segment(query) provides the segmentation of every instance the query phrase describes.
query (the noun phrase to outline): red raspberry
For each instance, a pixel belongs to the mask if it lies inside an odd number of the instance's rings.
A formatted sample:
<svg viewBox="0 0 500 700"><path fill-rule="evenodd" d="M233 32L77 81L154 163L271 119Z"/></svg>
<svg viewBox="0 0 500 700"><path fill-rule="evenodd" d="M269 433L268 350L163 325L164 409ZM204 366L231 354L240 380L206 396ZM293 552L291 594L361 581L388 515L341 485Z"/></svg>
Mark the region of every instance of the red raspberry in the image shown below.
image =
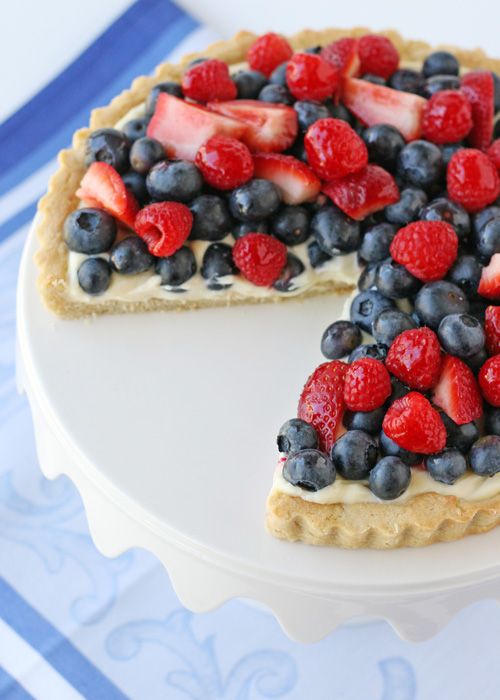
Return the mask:
<svg viewBox="0 0 500 700"><path fill-rule="evenodd" d="M345 376L344 399L347 408L352 411L370 411L383 405L386 399L390 396L392 389L389 373L382 362L371 358L362 358L349 365Z"/></svg>
<svg viewBox="0 0 500 700"><path fill-rule="evenodd" d="M500 407L500 354L496 354L488 359L481 368L478 375L479 384L484 397L489 404L496 407Z"/></svg>
<svg viewBox="0 0 500 700"><path fill-rule="evenodd" d="M494 355L500 353L500 306L488 306L485 311L485 325L486 347L489 354Z"/></svg>
<svg viewBox="0 0 500 700"><path fill-rule="evenodd" d="M393 403L388 410L383 421L383 430L386 435L404 449L415 453L428 454L439 452L444 449L446 442L446 430L438 411L434 409L428 399L418 392L410 392Z"/></svg>
<svg viewBox="0 0 500 700"><path fill-rule="evenodd" d="M339 76L338 70L320 56L312 54L298 53L289 60L286 70L286 81L292 95L299 100L310 100L323 101L334 94L338 86Z"/></svg>
<svg viewBox="0 0 500 700"><path fill-rule="evenodd" d="M182 80L182 87L184 95L189 98L201 102L234 100L237 95L237 90L233 81L230 76L227 64L217 59L208 59L189 68L184 74Z"/></svg>
<svg viewBox="0 0 500 700"><path fill-rule="evenodd" d="M353 219L361 221L370 215L400 200L400 194L396 183L392 175L378 165L368 164L364 169L329 183L323 188L323 192L346 214Z"/></svg>
<svg viewBox="0 0 500 700"><path fill-rule="evenodd" d="M494 164L500 173L500 137L494 141L488 149L487 154L490 159Z"/></svg>
<svg viewBox="0 0 500 700"><path fill-rule="evenodd" d="M195 163L200 169L205 181L211 186L223 190L231 190L246 182L252 177L254 169L252 156L246 145L234 138L223 136L215 136L210 139L201 147L196 156Z"/></svg>
<svg viewBox="0 0 500 700"><path fill-rule="evenodd" d="M347 122L338 119L326 118L317 121L309 127L305 136L304 143L309 164L319 177L327 181L333 180L358 171L364 168L368 162L368 154L366 145L360 137Z"/></svg>
<svg viewBox="0 0 500 700"><path fill-rule="evenodd" d="M397 336L390 347L386 359L386 366L391 373L409 387L423 391L430 389L436 384L440 376L441 360L441 350L437 335L429 328L423 327L406 331Z"/></svg>
<svg viewBox="0 0 500 700"><path fill-rule="evenodd" d="M399 230L390 245L390 252L394 260L405 267L409 272L423 282L430 282L442 279L446 274L457 257L458 249L458 238L456 232L449 223L441 221L417 221L409 224Z"/></svg>
<svg viewBox="0 0 500 700"><path fill-rule="evenodd" d="M360 38L358 44L358 53L360 60L360 75L368 73L376 75L386 79L390 77L398 67L400 58L398 51L390 39L380 35L372 35L368 34Z"/></svg>
<svg viewBox="0 0 500 700"><path fill-rule="evenodd" d="M274 33L268 33L261 36L253 42L247 53L247 61L251 69L262 72L268 78L277 66L286 61L292 56L293 52L292 48L286 39Z"/></svg>
<svg viewBox="0 0 500 700"><path fill-rule="evenodd" d="M193 216L188 207L183 204L175 202L161 202L151 204L140 210L135 219L135 231L146 242L149 252L158 257L167 257L172 255L183 246L189 235L192 227Z"/></svg>
<svg viewBox="0 0 500 700"><path fill-rule="evenodd" d="M423 134L426 139L437 144L448 143L453 143L465 138L472 128L472 111L470 103L464 95L458 91L446 90L433 94L424 109L423 116Z"/></svg>
<svg viewBox="0 0 500 700"><path fill-rule="evenodd" d="M287 247L277 239L267 234L253 232L244 235L237 240L233 248L233 258L236 265L247 280L258 286L270 286L277 280L286 263L287 255Z"/></svg>
<svg viewBox="0 0 500 700"><path fill-rule="evenodd" d="M475 212L492 203L500 193L500 180L495 166L485 154L476 149L461 149L452 156L447 169L447 187L450 198L463 206L470 212Z"/></svg>
<svg viewBox="0 0 500 700"><path fill-rule="evenodd" d="M460 425L468 423L481 417L483 413L482 401L478 384L472 371L461 359L447 354L442 361L441 373L432 397L434 404L438 406L456 423Z"/></svg>
<svg viewBox="0 0 500 700"><path fill-rule="evenodd" d="M344 398L344 380L347 369L347 365L343 362L335 360L320 365L307 380L300 397L298 407L298 417L312 425L318 433L320 449L329 452L342 429L342 417L345 409Z"/></svg>
<svg viewBox="0 0 500 700"><path fill-rule="evenodd" d="M359 70L360 62L357 49L358 45L358 40L351 37L344 37L330 44L323 48L320 55L340 72L340 76L354 76L358 74Z"/></svg>
<svg viewBox="0 0 500 700"><path fill-rule="evenodd" d="M461 84L461 89L471 104L472 109L473 127L469 137L470 146L483 150L487 149L491 141L493 132L494 106L494 83L491 71L482 71L480 70L467 73L462 77Z"/></svg>

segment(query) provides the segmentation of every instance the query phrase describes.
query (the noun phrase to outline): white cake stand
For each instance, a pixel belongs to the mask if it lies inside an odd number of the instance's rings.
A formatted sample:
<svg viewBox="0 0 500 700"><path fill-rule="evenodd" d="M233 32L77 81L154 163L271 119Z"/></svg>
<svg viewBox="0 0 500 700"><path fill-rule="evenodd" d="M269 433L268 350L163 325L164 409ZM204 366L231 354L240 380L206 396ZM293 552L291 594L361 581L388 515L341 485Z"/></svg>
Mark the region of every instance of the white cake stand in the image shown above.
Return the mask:
<svg viewBox="0 0 500 700"><path fill-rule="evenodd" d="M44 309L36 291L36 271L32 258L37 244L30 234L20 269L18 296L19 377L32 408L40 464L47 478L67 473L82 495L95 544L106 555L115 556L137 545L154 553L166 567L182 604L195 611L206 611L235 596L252 599L270 607L288 634L299 641L316 641L342 623L360 616L387 619L406 639L423 639L437 632L457 610L478 599L497 597L500 590L500 529L455 543L385 552L320 548L278 541L269 536L263 526L265 502L276 460L275 435L279 425L293 413L302 383L320 359L319 340L324 327L338 316L343 300L331 296L312 301L181 313L108 316L90 321L61 321Z"/></svg>

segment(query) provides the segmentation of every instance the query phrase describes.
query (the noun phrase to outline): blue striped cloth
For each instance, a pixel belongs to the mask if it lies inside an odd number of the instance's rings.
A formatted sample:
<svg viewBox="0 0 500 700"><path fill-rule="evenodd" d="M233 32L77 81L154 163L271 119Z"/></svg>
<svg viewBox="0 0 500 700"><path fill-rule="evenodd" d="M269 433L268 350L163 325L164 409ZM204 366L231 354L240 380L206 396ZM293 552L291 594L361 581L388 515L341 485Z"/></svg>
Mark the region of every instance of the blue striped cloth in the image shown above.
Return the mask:
<svg viewBox="0 0 500 700"><path fill-rule="evenodd" d="M58 150L70 142L72 131L87 122L90 108L107 102L137 75L149 71L164 58L198 48L209 40L209 32L169 0L142 0L134 4L72 64L0 126L0 700L136 699L141 700L256 700L260 698L288 698L294 700L416 700L478 697L482 700L498 700L500 613L492 603L479 604L461 613L446 630L430 641L417 646L401 641L385 622L341 628L320 644L304 647L287 640L271 615L236 600L213 612L195 616L181 607L160 564L144 551L132 551L112 561L99 555L90 539L80 498L67 479L45 480L38 469L28 405L16 392L14 377L15 347L15 283L22 246L39 196L43 193Z"/></svg>

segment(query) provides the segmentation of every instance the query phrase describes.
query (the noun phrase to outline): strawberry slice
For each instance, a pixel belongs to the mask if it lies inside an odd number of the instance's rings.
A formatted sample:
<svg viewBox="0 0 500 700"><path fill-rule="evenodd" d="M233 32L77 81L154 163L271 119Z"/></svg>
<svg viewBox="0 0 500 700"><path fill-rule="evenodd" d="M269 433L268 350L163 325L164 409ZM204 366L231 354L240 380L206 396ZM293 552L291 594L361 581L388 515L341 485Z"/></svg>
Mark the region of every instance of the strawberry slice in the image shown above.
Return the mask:
<svg viewBox="0 0 500 700"><path fill-rule="evenodd" d="M377 165L369 164L362 170L330 183L323 188L323 192L346 214L356 220L362 220L371 214L399 200L400 194L394 178L385 170Z"/></svg>
<svg viewBox="0 0 500 700"><path fill-rule="evenodd" d="M241 140L247 130L247 126L241 121L216 114L201 106L190 103L166 93L159 94L154 114L147 128L147 136L158 140L164 147L169 158L194 161L199 148L210 138L216 135L229 136Z"/></svg>
<svg viewBox="0 0 500 700"><path fill-rule="evenodd" d="M500 354L500 306L488 306L485 311L485 326L486 346L487 350L490 355Z"/></svg>
<svg viewBox="0 0 500 700"><path fill-rule="evenodd" d="M496 253L492 257L488 265L483 268L478 289L480 295L486 298L494 300L500 300L500 253Z"/></svg>
<svg viewBox="0 0 500 700"><path fill-rule="evenodd" d="M343 77L349 76L352 77L359 74L360 62L358 51L358 39L350 37L344 37L324 47L321 52L321 57L338 69L339 73Z"/></svg>
<svg viewBox="0 0 500 700"><path fill-rule="evenodd" d="M487 71L471 71L463 76L461 83L461 89L471 104L472 110L473 127L469 135L469 142L475 148L483 150L487 149L491 142L493 133L494 105L494 84L491 72Z"/></svg>
<svg viewBox="0 0 500 700"><path fill-rule="evenodd" d="M454 356L446 355L442 362L440 378L434 390L433 399L434 404L440 407L458 425L468 423L481 417L483 413L483 404L478 384L472 371L463 361Z"/></svg>
<svg viewBox="0 0 500 700"><path fill-rule="evenodd" d="M139 209L136 199L126 187L119 173L109 164L102 162L92 162L81 181L80 186L75 195L90 205L103 209L129 227L133 228L135 217Z"/></svg>
<svg viewBox="0 0 500 700"><path fill-rule="evenodd" d="M254 176L272 181L279 187L284 202L288 204L297 204L314 200L320 192L321 182L311 169L301 161L292 156L272 153L254 154Z"/></svg>
<svg viewBox="0 0 500 700"><path fill-rule="evenodd" d="M353 78L345 78L343 82L341 98L346 107L367 126L371 126L382 123L391 125L398 129L407 141L418 139L422 133L422 123L423 113L427 100L417 95L370 83L370 82Z"/></svg>
<svg viewBox="0 0 500 700"><path fill-rule="evenodd" d="M239 137L253 152L280 152L285 150L293 144L298 132L298 124L296 112L293 108L288 106L268 103L256 100L235 100L223 102L211 102L206 106L213 111L231 118L240 120L247 125L247 131Z"/></svg>

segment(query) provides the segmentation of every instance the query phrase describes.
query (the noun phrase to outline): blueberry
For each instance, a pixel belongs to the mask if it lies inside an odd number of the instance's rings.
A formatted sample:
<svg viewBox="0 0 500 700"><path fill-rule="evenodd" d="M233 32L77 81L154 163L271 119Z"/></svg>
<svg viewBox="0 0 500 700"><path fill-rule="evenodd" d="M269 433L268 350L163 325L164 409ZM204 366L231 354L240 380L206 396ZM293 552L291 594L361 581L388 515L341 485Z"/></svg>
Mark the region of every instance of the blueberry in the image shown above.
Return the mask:
<svg viewBox="0 0 500 700"><path fill-rule="evenodd" d="M481 297L477 299L471 299L470 304L469 313L480 321L484 326L485 317L485 313L486 309L489 304L487 300Z"/></svg>
<svg viewBox="0 0 500 700"><path fill-rule="evenodd" d="M422 140L417 140L408 144L400 151L398 159L398 173L410 184L425 190L436 184L441 176L443 168L441 151L435 144Z"/></svg>
<svg viewBox="0 0 500 700"><path fill-rule="evenodd" d="M327 107L329 112L329 116L334 118L339 119L348 123L352 126L354 124L355 120L354 116L350 113L346 107L340 103L336 104L331 100L328 100L324 103Z"/></svg>
<svg viewBox="0 0 500 700"><path fill-rule="evenodd" d="M368 263L363 269L358 279L357 286L360 291L365 291L374 287L375 285L376 274L378 269L379 263Z"/></svg>
<svg viewBox="0 0 500 700"><path fill-rule="evenodd" d="M326 358L331 360L341 358L352 352L361 342L361 331L356 325L348 321L343 320L339 320L328 326L324 332L321 341L321 352Z"/></svg>
<svg viewBox="0 0 500 700"><path fill-rule="evenodd" d="M370 472L369 479L369 487L374 495L383 500L392 500L397 498L405 492L409 485L411 478L411 469L402 460L395 456L388 456L381 459Z"/></svg>
<svg viewBox="0 0 500 700"><path fill-rule="evenodd" d="M268 225L266 221L261 221L257 222L240 222L233 224L232 233L234 239L236 240L240 238L248 233L253 232L268 233Z"/></svg>
<svg viewBox="0 0 500 700"><path fill-rule="evenodd" d="M381 431L379 439L381 452L385 455L396 457L398 458L406 464L412 466L419 464L422 460L422 456L404 449L391 439L382 431Z"/></svg>
<svg viewBox="0 0 500 700"><path fill-rule="evenodd" d="M425 465L429 473L433 479L439 482L450 485L454 483L460 477L467 471L467 462L465 457L459 450L446 450L443 452L427 456L425 460Z"/></svg>
<svg viewBox="0 0 500 700"><path fill-rule="evenodd" d="M262 89L268 82L266 77L262 72L251 70L241 70L232 75L232 77L237 89L237 97L240 99L256 99Z"/></svg>
<svg viewBox="0 0 500 700"><path fill-rule="evenodd" d="M365 74L361 76L361 79L365 81L376 85L384 86L387 84L386 83L385 79L380 76L374 74L366 73Z"/></svg>
<svg viewBox="0 0 500 700"><path fill-rule="evenodd" d="M141 174L132 170L131 170L121 176L127 189L137 200L142 207L149 201L149 194L146 185L146 178Z"/></svg>
<svg viewBox="0 0 500 700"><path fill-rule="evenodd" d="M159 94L164 93L172 95L179 98L183 97L182 87L179 83L172 81L166 81L155 85L150 92L146 102L146 115L150 117L155 112L156 104Z"/></svg>
<svg viewBox="0 0 500 700"><path fill-rule="evenodd" d="M401 398L409 393L412 390L395 377L391 377L392 391L387 403L390 405L395 401ZM386 440L390 440L387 437Z"/></svg>
<svg viewBox="0 0 500 700"><path fill-rule="evenodd" d="M290 483L307 491L317 491L328 486L334 482L336 477L336 472L332 460L325 454L316 449L306 449L301 451L294 453L288 457L283 466L283 477Z"/></svg>
<svg viewBox="0 0 500 700"><path fill-rule="evenodd" d="M259 93L258 100L270 103L292 105L293 103L293 97L286 86L275 84L267 84Z"/></svg>
<svg viewBox="0 0 500 700"><path fill-rule="evenodd" d="M233 260L231 246L223 243L213 243L207 248L203 257L201 269L201 275L207 282L207 288L214 290L218 290L225 289L231 286L231 283L221 282L220 278L237 274L238 272Z"/></svg>
<svg viewBox="0 0 500 700"><path fill-rule="evenodd" d="M94 162L103 162L109 164L119 172L124 172L128 169L129 161L130 140L123 132L112 128L104 128L92 132L88 138L86 146L85 158L85 162L87 166Z"/></svg>
<svg viewBox="0 0 500 700"><path fill-rule="evenodd" d="M147 173L153 166L157 162L165 159L165 152L161 143L154 139L148 137L144 137L136 140L132 145L130 152L130 164L135 171L143 174Z"/></svg>
<svg viewBox="0 0 500 700"><path fill-rule="evenodd" d="M391 258L388 258L380 264L379 263L375 278L375 287L383 295L392 299L401 299L413 296L421 288L421 282L416 278L404 267L396 262Z"/></svg>
<svg viewBox="0 0 500 700"><path fill-rule="evenodd" d="M464 293L460 288L453 284L443 280L428 283L423 286L418 293L415 300L415 311L422 324L430 327L436 331L441 321L445 316L456 313L467 313L469 310L469 303Z"/></svg>
<svg viewBox="0 0 500 700"><path fill-rule="evenodd" d="M379 292L375 290L367 290L358 294L351 303L350 316L351 321L357 325L366 332L371 333L372 328L372 324L376 317L385 309L391 309L395 306L393 301L384 296Z"/></svg>
<svg viewBox="0 0 500 700"><path fill-rule="evenodd" d="M472 255L460 255L448 272L447 277L448 280L459 287L470 299L476 297L482 271L482 266L476 257Z"/></svg>
<svg viewBox="0 0 500 700"><path fill-rule="evenodd" d="M305 50L304 48L303 52L309 54L320 54L322 50L322 46L318 45L307 48Z"/></svg>
<svg viewBox="0 0 500 700"><path fill-rule="evenodd" d="M138 139L146 136L146 132L149 121L147 118L136 118L138 119L133 119L125 123L123 127L123 132L129 139L132 142Z"/></svg>
<svg viewBox="0 0 500 700"><path fill-rule="evenodd" d="M500 110L500 77L494 72L492 72L492 75L494 83L494 110L496 114Z"/></svg>
<svg viewBox="0 0 500 700"><path fill-rule="evenodd" d="M305 266L299 258L291 253L288 253L286 263L280 274L279 278L274 282L273 286L277 291L285 293L288 292L295 291L297 288L293 280L305 271Z"/></svg>
<svg viewBox="0 0 500 700"><path fill-rule="evenodd" d="M330 117L329 111L326 105L311 101L298 101L293 105L297 115L299 127L305 133L309 127L318 120Z"/></svg>
<svg viewBox="0 0 500 700"><path fill-rule="evenodd" d="M493 136L493 140L494 139L500 138L500 120L496 120L494 124Z"/></svg>
<svg viewBox="0 0 500 700"><path fill-rule="evenodd" d="M273 85L283 86L287 86L286 76L286 72L288 61L285 61L278 65L272 72L269 78L269 82Z"/></svg>
<svg viewBox="0 0 500 700"><path fill-rule="evenodd" d="M307 163L307 154L305 150L303 134L299 133L291 147L284 154L295 156L294 157Z"/></svg>
<svg viewBox="0 0 500 700"><path fill-rule="evenodd" d="M485 336L482 324L474 317L468 314L460 314L456 313L445 316L440 322L437 333L441 344L445 351L461 358L468 358L478 353L484 348Z"/></svg>
<svg viewBox="0 0 500 700"><path fill-rule="evenodd" d="M488 263L493 255L500 252L500 217L492 219L485 224L475 236L475 243L478 254L481 261L486 264Z"/></svg>
<svg viewBox="0 0 500 700"><path fill-rule="evenodd" d="M491 205L476 213L473 217L473 230L476 235L481 231L484 226L492 220L500 217L500 206L496 205Z"/></svg>
<svg viewBox="0 0 500 700"><path fill-rule="evenodd" d="M350 430L344 434L335 442L331 451L331 457L337 471L341 475L345 478L351 480L357 480L367 478L371 470L375 466L378 455L378 449L376 439L371 435L360 430Z"/></svg>
<svg viewBox="0 0 500 700"><path fill-rule="evenodd" d="M442 412L440 414L442 421L445 426L447 435L446 448L455 449L463 453L467 453L472 445L479 437L479 430L475 422L471 422L460 425L455 423L446 413Z"/></svg>
<svg viewBox="0 0 500 700"><path fill-rule="evenodd" d="M460 67L457 58L449 52L443 50L434 52L427 56L423 64L422 69L423 74L426 78L437 75L449 75L458 76Z"/></svg>
<svg viewBox="0 0 500 700"><path fill-rule="evenodd" d="M188 202L199 194L203 186L203 179L199 170L194 164L186 161L180 161L170 162L162 161L153 166L149 172L146 179L146 186L152 198L159 201L177 201L185 203Z"/></svg>
<svg viewBox="0 0 500 700"><path fill-rule="evenodd" d="M472 447L469 454L470 464L472 471L481 476L492 476L500 471L500 437L496 435L486 435L475 442Z"/></svg>
<svg viewBox="0 0 500 700"><path fill-rule="evenodd" d="M111 250L110 257L111 264L114 270L122 274L129 275L137 274L148 270L153 264L154 258L148 251L146 243L138 236L132 235L115 244Z"/></svg>
<svg viewBox="0 0 500 700"><path fill-rule="evenodd" d="M279 190L275 184L268 180L256 178L233 190L230 196L230 209L233 216L237 219L244 222L251 221L257 221L265 219L275 213L278 209L281 203L281 196Z"/></svg>
<svg viewBox="0 0 500 700"><path fill-rule="evenodd" d="M456 142L458 143L446 144L442 145L441 149L443 160L443 164L447 167L453 155L464 147L463 142Z"/></svg>
<svg viewBox="0 0 500 700"><path fill-rule="evenodd" d="M277 238L288 246L294 246L305 242L309 236L309 213L305 207L288 205L279 210L272 219L271 226L271 230L275 237Z"/></svg>
<svg viewBox="0 0 500 700"><path fill-rule="evenodd" d="M332 256L327 254L323 251L315 240L314 240L307 244L307 250L310 264L314 269L319 268L327 262L331 260Z"/></svg>
<svg viewBox="0 0 500 700"><path fill-rule="evenodd" d="M473 355L463 359L464 361L470 368L476 375L484 363L488 358L488 354L484 348L477 353Z"/></svg>
<svg viewBox="0 0 500 700"><path fill-rule="evenodd" d="M205 61L210 60L206 57L201 56L191 60L188 64L188 68L198 65L205 62Z"/></svg>
<svg viewBox="0 0 500 700"><path fill-rule="evenodd" d="M172 255L167 257L159 258L156 260L155 269L156 274L161 275L161 284L174 287L182 285L196 273L197 266L193 252L189 247L183 246Z"/></svg>
<svg viewBox="0 0 500 700"><path fill-rule="evenodd" d="M426 98L430 98L432 95L445 90L458 90L460 87L460 80L458 77L449 75L443 75L434 75L426 80L423 87L423 94Z"/></svg>
<svg viewBox="0 0 500 700"><path fill-rule="evenodd" d="M326 205L319 209L312 219L310 229L317 243L324 252L331 256L354 251L358 248L361 237L361 230L359 222L355 221L346 215L339 209L332 205Z"/></svg>
<svg viewBox="0 0 500 700"><path fill-rule="evenodd" d="M106 212L96 208L82 208L74 211L67 217L64 223L64 238L69 250L90 255L102 253L110 249L116 239L117 227L114 218Z"/></svg>
<svg viewBox="0 0 500 700"><path fill-rule="evenodd" d="M108 262L101 258L91 257L84 260L78 268L77 275L79 284L82 290L88 294L93 295L98 295L103 293L108 289L111 278L111 269Z"/></svg>
<svg viewBox="0 0 500 700"><path fill-rule="evenodd" d="M416 328L416 324L410 315L398 309L388 309L381 312L374 320L372 328L372 332L374 337L377 342L385 345L390 346L396 337L406 330L410 330Z"/></svg>
<svg viewBox="0 0 500 700"><path fill-rule="evenodd" d="M466 240L469 235L471 226L470 222L470 218L466 210L460 204L453 202L445 197L440 197L433 200L421 210L419 218L425 221L443 221L452 225L456 232L459 239L462 241Z"/></svg>
<svg viewBox="0 0 500 700"><path fill-rule="evenodd" d="M390 205L385 208L385 215L388 221L394 224L405 225L413 221L418 217L421 210L427 203L427 196L423 190L412 187L407 187L401 191L399 201L394 204Z"/></svg>
<svg viewBox="0 0 500 700"><path fill-rule="evenodd" d="M391 170L395 168L399 153L405 145L405 141L402 135L395 127L385 124L377 124L364 130L362 137L367 147L370 161L378 164L386 169Z"/></svg>
<svg viewBox="0 0 500 700"><path fill-rule="evenodd" d="M352 363L356 360L361 359L366 357L384 362L387 356L388 349L386 345L380 344L362 344L354 349L349 356L348 362Z"/></svg>
<svg viewBox="0 0 500 700"><path fill-rule="evenodd" d="M489 434L500 436L500 408L488 407L485 413L485 431Z"/></svg>
<svg viewBox="0 0 500 700"><path fill-rule="evenodd" d="M202 194L194 199L190 205L190 209L193 215L193 223L190 236L192 240L218 241L226 237L232 228L232 220L226 203L224 199L216 195L206 194Z"/></svg>
<svg viewBox="0 0 500 700"><path fill-rule="evenodd" d="M343 424L349 431L360 430L370 434L371 435L378 435L382 428L382 424L386 409L384 405L371 411L360 411L356 412L346 411L343 417Z"/></svg>
<svg viewBox="0 0 500 700"><path fill-rule="evenodd" d="M318 445L318 436L314 427L302 419L294 418L285 422L280 429L277 438L277 443L279 451L286 454L293 453L306 449L315 449Z"/></svg>
<svg viewBox="0 0 500 700"><path fill-rule="evenodd" d="M417 94L421 94L424 86L424 78L422 74L414 70L408 69L397 69L391 76L389 80L389 86L394 89L405 92Z"/></svg>

